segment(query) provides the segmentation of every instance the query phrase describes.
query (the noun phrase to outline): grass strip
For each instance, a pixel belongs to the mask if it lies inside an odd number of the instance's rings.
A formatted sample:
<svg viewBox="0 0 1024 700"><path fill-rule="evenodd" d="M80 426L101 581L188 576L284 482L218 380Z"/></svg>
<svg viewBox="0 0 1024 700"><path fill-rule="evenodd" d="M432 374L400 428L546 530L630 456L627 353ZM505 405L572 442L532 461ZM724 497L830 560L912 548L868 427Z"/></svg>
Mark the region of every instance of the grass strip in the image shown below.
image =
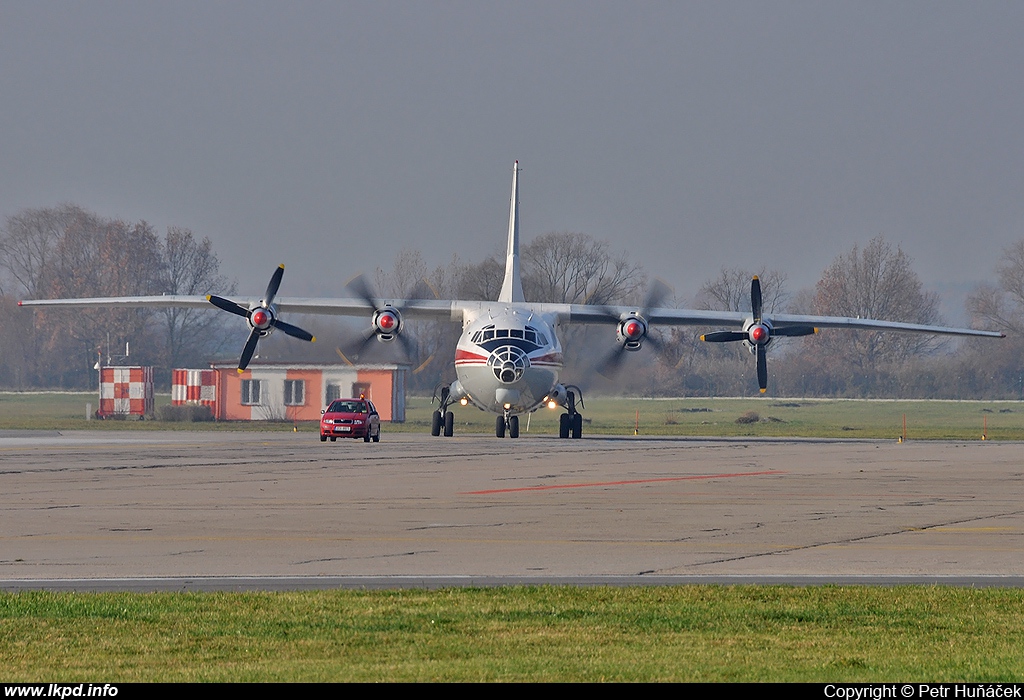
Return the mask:
<svg viewBox="0 0 1024 700"><path fill-rule="evenodd" d="M1018 681L1024 676L1024 592L1014 589L934 587L681 586L677 587L516 587L473 589L267 593L88 594L33 592L0 594L0 657L5 681L100 682L157 681L860 681L912 680L985 682Z"/></svg>

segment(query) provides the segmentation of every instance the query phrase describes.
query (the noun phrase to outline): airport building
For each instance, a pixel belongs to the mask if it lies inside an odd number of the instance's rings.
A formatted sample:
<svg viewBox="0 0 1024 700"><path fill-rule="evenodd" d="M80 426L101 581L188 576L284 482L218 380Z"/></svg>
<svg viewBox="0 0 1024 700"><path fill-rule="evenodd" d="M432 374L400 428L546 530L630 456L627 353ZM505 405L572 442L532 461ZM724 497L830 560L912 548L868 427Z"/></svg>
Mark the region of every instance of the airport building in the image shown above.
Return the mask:
<svg viewBox="0 0 1024 700"><path fill-rule="evenodd" d="M209 370L176 369L173 374L172 405L209 405L216 420L267 420L304 421L319 420L322 410L334 399L364 396L374 402L382 420L402 423L405 419L405 380L408 366L395 364L356 365L265 363L253 361L243 373L237 372L237 363L214 363Z"/></svg>

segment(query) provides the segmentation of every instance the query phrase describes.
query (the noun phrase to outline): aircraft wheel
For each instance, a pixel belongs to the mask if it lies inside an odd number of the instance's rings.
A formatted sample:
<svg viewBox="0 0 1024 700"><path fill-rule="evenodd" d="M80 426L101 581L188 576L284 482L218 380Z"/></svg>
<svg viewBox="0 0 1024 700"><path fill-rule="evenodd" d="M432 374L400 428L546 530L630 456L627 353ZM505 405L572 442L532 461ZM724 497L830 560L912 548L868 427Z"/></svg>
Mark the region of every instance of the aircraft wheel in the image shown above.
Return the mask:
<svg viewBox="0 0 1024 700"><path fill-rule="evenodd" d="M509 419L509 437L514 439L519 437L519 416L511 416Z"/></svg>
<svg viewBox="0 0 1024 700"><path fill-rule="evenodd" d="M505 436L506 427L505 420L504 416L497 416L495 426L495 433L497 438L504 438Z"/></svg>
<svg viewBox="0 0 1024 700"><path fill-rule="evenodd" d="M443 432L445 437L449 437L453 436L454 428L454 417L452 412L449 411L444 414L444 428Z"/></svg>
<svg viewBox="0 0 1024 700"><path fill-rule="evenodd" d="M326 442L327 440L327 436L323 434L321 434L320 437L320 441L322 442Z"/></svg>
<svg viewBox="0 0 1024 700"><path fill-rule="evenodd" d="M435 437L441 434L443 419L442 415L440 411L434 411L432 415L431 428L431 435Z"/></svg>
<svg viewBox="0 0 1024 700"><path fill-rule="evenodd" d="M577 413L572 416L572 438L577 439L581 438L582 434L582 414Z"/></svg>
<svg viewBox="0 0 1024 700"><path fill-rule="evenodd" d="M561 414L559 426L559 438L564 439L569 438L571 427L571 419L569 414Z"/></svg>

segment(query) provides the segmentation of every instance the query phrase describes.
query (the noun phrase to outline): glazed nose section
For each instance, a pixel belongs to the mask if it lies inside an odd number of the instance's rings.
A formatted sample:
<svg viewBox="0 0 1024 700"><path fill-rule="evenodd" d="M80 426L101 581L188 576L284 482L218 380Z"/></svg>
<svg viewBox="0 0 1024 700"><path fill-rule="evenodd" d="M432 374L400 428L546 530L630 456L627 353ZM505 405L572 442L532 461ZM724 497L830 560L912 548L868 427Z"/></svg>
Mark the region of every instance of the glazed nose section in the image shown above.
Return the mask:
<svg viewBox="0 0 1024 700"><path fill-rule="evenodd" d="M512 384L521 379L525 370L529 365L528 357L522 350L514 346L502 346L494 350L489 357L487 363L494 373L495 377L504 384Z"/></svg>

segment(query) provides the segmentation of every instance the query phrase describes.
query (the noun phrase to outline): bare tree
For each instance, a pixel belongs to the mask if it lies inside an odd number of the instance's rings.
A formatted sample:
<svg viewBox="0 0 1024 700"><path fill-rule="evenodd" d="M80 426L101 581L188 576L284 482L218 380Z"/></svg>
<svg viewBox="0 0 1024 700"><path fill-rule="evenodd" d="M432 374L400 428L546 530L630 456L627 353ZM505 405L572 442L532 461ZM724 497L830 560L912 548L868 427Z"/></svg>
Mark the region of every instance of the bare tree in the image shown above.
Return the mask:
<svg viewBox="0 0 1024 700"><path fill-rule="evenodd" d="M615 256L609 252L607 242L598 241L583 233L565 232L542 234L522 248L524 290L528 300L541 302L605 304L622 303L641 298L647 282L640 265L630 262L625 253Z"/></svg>
<svg viewBox="0 0 1024 700"><path fill-rule="evenodd" d="M163 263L160 279L160 290L166 294L201 295L213 292L229 296L235 292L235 284L220 274L220 262L208 237L198 241L192 231L186 228L169 227L161 246ZM175 307L160 310L165 336L164 362L171 368L187 366L200 361L223 346L224 336L219 332L221 317L214 309L208 310Z"/></svg>
<svg viewBox="0 0 1024 700"><path fill-rule="evenodd" d="M0 264L13 278L29 298L37 298L45 292L55 249L66 233L75 223L96 219L94 215L73 204L65 204L55 208L25 209L8 218L0 234Z"/></svg>
<svg viewBox="0 0 1024 700"><path fill-rule="evenodd" d="M117 220L108 220L78 209L77 214L60 233L47 257L42 278L45 283L38 291L38 297L61 297L123 296L153 294L159 291L162 266L159 241L152 228L145 221L132 224ZM141 309L75 309L45 310L46 323L40 326L40 361L37 380L44 384L71 386L89 385L91 369L98 349L111 350L111 354L123 354L115 349L131 343L132 360L148 364L158 360L148 322L151 312Z"/></svg>
<svg viewBox="0 0 1024 700"><path fill-rule="evenodd" d="M504 273L504 263L492 255L477 264L470 264L460 265L455 271L454 288L456 292L455 296L460 299L467 300L493 301L497 299L501 289Z"/></svg>
<svg viewBox="0 0 1024 700"><path fill-rule="evenodd" d="M824 315L860 317L925 324L939 324L938 294L924 291L921 280L912 268L912 259L898 246L894 247L881 237L875 237L862 249L855 245L852 250L836 258L823 274L816 287L815 312ZM869 374L884 364L902 362L915 355L933 350L941 344L932 336L916 334L869 331L822 330L820 339L813 339L805 345L845 366Z"/></svg>
<svg viewBox="0 0 1024 700"><path fill-rule="evenodd" d="M983 327L1000 330L1007 334L1007 341L994 343L982 342L964 342L961 354L964 364L985 369L975 374L983 381L976 382L975 392L998 396L1009 396L1024 401L1024 365L1018 345L1024 336L1024 239L1003 250L1000 263L996 267L997 284L980 285L968 298L967 307L976 323Z"/></svg>
<svg viewBox="0 0 1024 700"><path fill-rule="evenodd" d="M982 285L968 299L968 308L975 318L986 325L1006 332L1008 336L1024 337L1024 239L1003 250L1002 259L996 270L999 285Z"/></svg>
<svg viewBox="0 0 1024 700"><path fill-rule="evenodd" d="M717 278L705 282L698 292L696 299L696 308L713 310L751 312L751 284L752 276L748 271L737 268L722 268ZM787 275L774 270L766 271L762 270L757 273L761 284L764 313L782 312L790 296L786 290Z"/></svg>

